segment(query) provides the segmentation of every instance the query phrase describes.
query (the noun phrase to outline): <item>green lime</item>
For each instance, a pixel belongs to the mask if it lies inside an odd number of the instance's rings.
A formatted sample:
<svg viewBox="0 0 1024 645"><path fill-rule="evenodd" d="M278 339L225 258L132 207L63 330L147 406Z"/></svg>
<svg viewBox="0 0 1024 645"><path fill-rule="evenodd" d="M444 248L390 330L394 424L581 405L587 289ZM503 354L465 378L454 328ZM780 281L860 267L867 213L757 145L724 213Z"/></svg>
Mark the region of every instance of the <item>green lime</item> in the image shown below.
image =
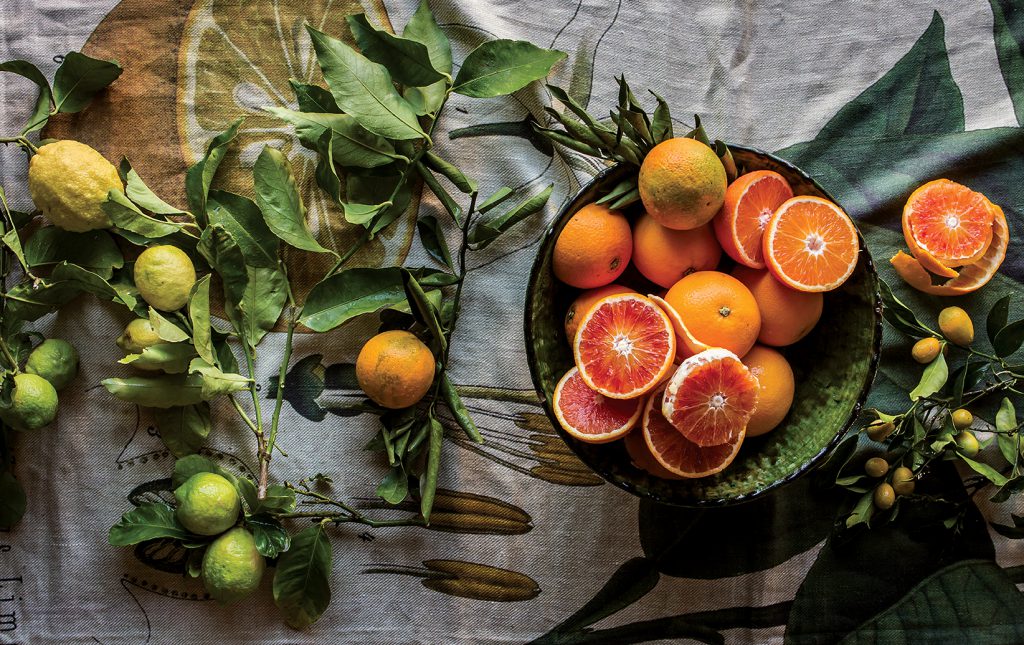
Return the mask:
<svg viewBox="0 0 1024 645"><path fill-rule="evenodd" d="M124 351L128 353L141 353L145 348L164 342L160 338L150 322L147 318L138 318L129 322L121 336L117 339L116 344Z"/></svg>
<svg viewBox="0 0 1024 645"><path fill-rule="evenodd" d="M160 245L146 249L137 259L134 268L134 280L140 294L148 304L159 310L166 311L174 311L181 308L187 303L191 288L196 280L195 268L190 258L179 248L169 245Z"/></svg>
<svg viewBox="0 0 1024 645"><path fill-rule="evenodd" d="M79 365L79 355L76 349L67 341L60 339L47 339L33 350L28 357L25 369L26 373L40 376L49 381L56 391L60 391L70 383L77 373Z"/></svg>
<svg viewBox="0 0 1024 645"><path fill-rule="evenodd" d="M258 552L253 535L247 530L241 527L237 527L221 535L211 543L204 555L202 566L202 576L204 585L207 591L214 599L223 604L235 602L253 593L258 587L265 569L265 558Z"/></svg>
<svg viewBox="0 0 1024 645"><path fill-rule="evenodd" d="M100 228L109 228L112 223L102 208L110 190L124 191L117 169L98 152L89 146L73 140L62 140L42 146L29 162L28 181L29 190L34 203L51 222L58 227L72 232L83 232Z"/></svg>
<svg viewBox="0 0 1024 645"><path fill-rule="evenodd" d="M241 508L239 496L234 485L225 478L214 473L202 472L192 476L173 492L178 503L176 516L183 526L193 533L207 536L220 534L233 526L237 520Z"/></svg>
<svg viewBox="0 0 1024 645"><path fill-rule="evenodd" d="M57 393L52 384L41 376L22 372L14 376L14 389L12 395L12 401L9 407L0 409L0 415L6 423L16 430L26 431L41 428L52 422L56 416L58 404Z"/></svg>

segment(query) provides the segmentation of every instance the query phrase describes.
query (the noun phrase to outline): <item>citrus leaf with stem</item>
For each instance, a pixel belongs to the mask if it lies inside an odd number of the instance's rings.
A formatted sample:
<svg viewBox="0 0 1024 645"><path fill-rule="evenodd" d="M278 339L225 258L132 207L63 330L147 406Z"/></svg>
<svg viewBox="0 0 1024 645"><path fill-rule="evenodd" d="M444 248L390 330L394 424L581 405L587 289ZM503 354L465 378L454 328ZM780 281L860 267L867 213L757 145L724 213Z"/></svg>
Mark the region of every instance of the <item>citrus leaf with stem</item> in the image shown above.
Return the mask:
<svg viewBox="0 0 1024 645"><path fill-rule="evenodd" d="M124 306L134 311L139 303L131 289L124 285L113 283L95 273L77 265L63 262L56 266L51 274L51 278L56 281L67 281L75 284L82 290Z"/></svg>
<svg viewBox="0 0 1024 645"><path fill-rule="evenodd" d="M503 186L497 190L490 196L477 206L477 212L484 214L514 196L514 191L510 187Z"/></svg>
<svg viewBox="0 0 1024 645"><path fill-rule="evenodd" d="M63 113L76 113L88 106L95 94L109 85L120 76L123 70L116 62L96 59L79 52L72 51L66 54L55 74L53 85L54 112Z"/></svg>
<svg viewBox="0 0 1024 645"><path fill-rule="evenodd" d="M158 215L190 215L188 212L168 204L155 194L145 183L134 169L127 157L123 157L119 166L119 173L125 185L125 193L129 200L140 207Z"/></svg>
<svg viewBox="0 0 1024 645"><path fill-rule="evenodd" d="M427 0L421 0L416 10L403 31L403 38L421 43L426 47L431 64L434 69L443 74L450 75L453 69L453 64L451 46L447 37L440 28L429 7Z"/></svg>
<svg viewBox="0 0 1024 645"><path fill-rule="evenodd" d="M108 543L113 546L128 546L159 538L169 538L189 541L194 538L177 520L174 509L163 503L150 502L141 505L123 515L117 524L111 527L108 536Z"/></svg>
<svg viewBox="0 0 1024 645"><path fill-rule="evenodd" d="M994 344L997 335L1007 324L1008 320L1011 295L1007 294L993 305L986 318L986 332L990 342Z"/></svg>
<svg viewBox="0 0 1024 645"><path fill-rule="evenodd" d="M203 230L197 249L221 278L225 304L225 312L229 320L236 330L241 329L243 323L237 306L242 302L248 282L248 272L242 252L230 233L222 225L211 225Z"/></svg>
<svg viewBox="0 0 1024 645"><path fill-rule="evenodd" d="M440 72L433 67L427 47L418 41L398 36L371 26L364 13L345 17L351 32L363 55L370 60L384 66L390 74L393 80L403 85L414 86L426 86L445 79L446 75Z"/></svg>
<svg viewBox="0 0 1024 645"><path fill-rule="evenodd" d="M198 375L201 377L201 395L204 400L208 400L222 394L230 394L248 389L251 382L249 378L237 373L225 373L217 367L206 362L200 358L194 358L188 367L190 377Z"/></svg>
<svg viewBox="0 0 1024 645"><path fill-rule="evenodd" d="M106 231L96 230L83 233L69 232L54 226L47 226L39 229L26 240L24 246L24 257L31 268L55 265L62 261L66 261L98 273L108 272L125 266L123 256L115 241Z"/></svg>
<svg viewBox="0 0 1024 645"><path fill-rule="evenodd" d="M123 401L140 405L144 407L160 408L193 405L203 401L203 377L198 374L176 374L178 375L136 376L125 378L107 378L100 383L113 395Z"/></svg>
<svg viewBox="0 0 1024 645"><path fill-rule="evenodd" d="M891 325L910 336L916 338L939 335L919 321L913 311L896 297L888 283L879 278L878 282L879 291L883 307L883 316Z"/></svg>
<svg viewBox="0 0 1024 645"><path fill-rule="evenodd" d="M389 141L363 128L352 116L345 114L298 112L286 108L272 107L266 110L292 125L299 140L306 148L316 149L318 140L327 132L331 132L334 140L333 158L335 163L348 167L373 168L381 166L397 161L408 160L403 155L397 154Z"/></svg>
<svg viewBox="0 0 1024 645"><path fill-rule="evenodd" d="M1024 341L1024 318L1008 324L999 330L992 342L994 351L998 357L1003 358L1009 357L1019 350Z"/></svg>
<svg viewBox="0 0 1024 645"><path fill-rule="evenodd" d="M179 343L190 339L189 335L183 330L164 316L158 311L152 307L149 308L148 316L150 323L159 338L167 343Z"/></svg>
<svg viewBox="0 0 1024 645"><path fill-rule="evenodd" d="M51 108L52 92L48 81L39 69L32 63L22 60L12 60L0 63L0 72L7 72L19 75L35 83L39 89L34 107L21 133L25 135L40 129L46 125Z"/></svg>
<svg viewBox="0 0 1024 645"><path fill-rule="evenodd" d="M541 210L547 202L553 190L553 184L549 184L543 191L521 203L504 214L478 222L469 233L468 242L480 249L485 248L510 228L527 217Z"/></svg>
<svg viewBox="0 0 1024 645"><path fill-rule="evenodd" d="M405 500L408 495L408 477L403 466L400 464L392 466L376 489L376 495L383 499L390 504L395 505L400 503ZM387 443L389 436L386 432L384 436Z"/></svg>
<svg viewBox="0 0 1024 645"><path fill-rule="evenodd" d="M543 49L526 41L500 39L483 42L466 57L454 81L452 91L472 98L487 98L510 94L524 87L531 82L546 77L554 65L568 56L565 52Z"/></svg>
<svg viewBox="0 0 1024 645"><path fill-rule="evenodd" d="M422 162L416 162L416 169L426 184L441 203L445 210L450 214L457 224L461 225L462 219L462 210L448 192L438 181L431 171Z"/></svg>
<svg viewBox="0 0 1024 645"><path fill-rule="evenodd" d="M259 268L275 268L279 263L279 239L268 226L258 205L246 197L225 191L211 189L209 193L207 212L210 224L223 226L238 246L247 266Z"/></svg>
<svg viewBox="0 0 1024 645"><path fill-rule="evenodd" d="M425 522L429 525L430 516L433 505L437 487L437 482L440 464L444 430L442 425L431 411L429 415L429 430L428 449L425 472L420 478L420 510Z"/></svg>
<svg viewBox="0 0 1024 645"><path fill-rule="evenodd" d="M246 523L253 534L257 551L266 558L276 558L279 554L287 551L291 543L290 537L280 521L269 514L262 513L246 516Z"/></svg>
<svg viewBox="0 0 1024 645"><path fill-rule="evenodd" d="M359 315L375 312L403 301L405 297L401 270L396 267L381 268L354 268L341 271L326 278L312 288L306 299L299 322L315 331L324 332L333 329Z"/></svg>
<svg viewBox="0 0 1024 645"><path fill-rule="evenodd" d="M334 98L328 90L317 85L307 83L291 78L289 82L295 95L299 108L302 112L314 112L340 114L341 110Z"/></svg>
<svg viewBox="0 0 1024 645"><path fill-rule="evenodd" d="M448 341L441 324L439 310L435 303L431 301L413 274L406 269L402 269L402 277L406 296L413 312L417 319L429 329L442 354L447 351Z"/></svg>
<svg viewBox="0 0 1024 645"><path fill-rule="evenodd" d="M287 277L279 267L258 267L246 266L247 279L241 294L241 300L237 303L231 302L227 303L229 316L241 321L241 326L237 328L243 339L250 347L255 348L269 331L275 327L288 300L289 287Z"/></svg>
<svg viewBox="0 0 1024 645"><path fill-rule="evenodd" d="M944 355L940 352L924 369L920 380L916 387L909 393L909 397L913 401L931 396L938 392L945 384L948 378L948 367Z"/></svg>
<svg viewBox="0 0 1024 645"><path fill-rule="evenodd" d="M662 142L673 137L673 126L671 118L670 109L666 101L659 94L651 92L658 104L653 114L651 125L651 134L655 144Z"/></svg>
<svg viewBox="0 0 1024 645"><path fill-rule="evenodd" d="M162 441L176 458L182 457L196 453L205 443L212 428L209 403L204 402L188 406L180 406L154 411L154 419Z"/></svg>
<svg viewBox="0 0 1024 645"><path fill-rule="evenodd" d="M216 363L214 355L212 339L212 330L210 318L210 289L211 275L208 274L196 282L191 289L188 305L189 318L192 326L193 344L199 356L212 365Z"/></svg>
<svg viewBox="0 0 1024 645"><path fill-rule="evenodd" d="M472 194L477 192L478 188L476 182L468 177L459 169L454 165L433 152L428 150L424 154L422 159L428 167L444 176L450 181L462 192L466 194Z"/></svg>
<svg viewBox="0 0 1024 645"><path fill-rule="evenodd" d="M175 222L155 218L144 214L122 191L112 190L108 193L107 199L102 205L102 209L116 228L136 234L148 240L163 238L183 230L183 225Z"/></svg>
<svg viewBox="0 0 1024 645"><path fill-rule="evenodd" d="M976 472L983 476L996 486L1002 486L1008 483L1008 478L987 464L976 461L961 454L960 459Z"/></svg>
<svg viewBox="0 0 1024 645"><path fill-rule="evenodd" d="M308 527L292 537L290 546L278 559L273 582L273 600L283 614L288 625L296 629L306 628L318 620L331 602L330 576L333 565L333 554L330 540L324 522Z"/></svg>
<svg viewBox="0 0 1024 645"><path fill-rule="evenodd" d="M441 391L450 410L455 420L471 440L479 444L483 444L483 438L479 430L469 414L469 412L462 400L458 391L446 372L442 376Z"/></svg>
<svg viewBox="0 0 1024 645"><path fill-rule="evenodd" d="M442 229L436 217L429 215L418 217L417 223L420 239L426 251L432 258L450 269L454 269L453 261Z"/></svg>
<svg viewBox="0 0 1024 645"><path fill-rule="evenodd" d="M192 359L197 355L192 345L183 343L159 343L145 348L139 353L132 353L119 360L118 363L146 370L160 370L168 374L180 374L186 372Z"/></svg>
<svg viewBox="0 0 1024 645"><path fill-rule="evenodd" d="M284 154L266 145L258 158L253 169L257 204L269 229L281 239L293 247L313 252L332 253L317 242L309 228L306 218L306 210L302 202L290 164Z"/></svg>
<svg viewBox="0 0 1024 645"><path fill-rule="evenodd" d="M206 215L207 199L211 184L223 159L227 153L227 148L237 135L244 118L240 117L231 124L228 129L212 138L208 145L203 158L188 169L186 173L185 186L186 194L191 210L201 225L205 226L207 221Z"/></svg>

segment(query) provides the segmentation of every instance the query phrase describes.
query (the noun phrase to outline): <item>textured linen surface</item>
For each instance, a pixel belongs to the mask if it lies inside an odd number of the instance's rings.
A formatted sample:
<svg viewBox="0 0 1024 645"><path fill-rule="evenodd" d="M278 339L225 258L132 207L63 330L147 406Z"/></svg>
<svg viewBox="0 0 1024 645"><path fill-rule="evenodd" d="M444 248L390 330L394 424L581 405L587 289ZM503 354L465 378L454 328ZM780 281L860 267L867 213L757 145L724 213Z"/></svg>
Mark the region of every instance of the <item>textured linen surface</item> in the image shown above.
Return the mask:
<svg viewBox="0 0 1024 645"><path fill-rule="evenodd" d="M794 485L760 506L717 517L655 508L596 478L566 450L535 401L522 338L523 297L538 238L555 212L600 167L577 155L555 151L526 136L528 116L543 121L550 96L537 83L509 98L480 101L453 97L435 138L443 152L481 181L483 195L502 185L556 188L548 208L472 259L463 317L453 341L453 372L488 440L480 450L457 441L445 442L442 489L486 496L517 528L503 535L343 526L331 532L334 547L333 602L322 620L304 633L286 628L271 601L269 574L256 597L226 609L204 599L200 582L181 575L178 554L109 547L106 531L132 503L165 492L172 462L147 416L109 396L97 383L121 371L114 339L127 320L122 311L85 299L38 324L46 334L72 340L83 353L81 376L62 394L59 418L50 428L16 438L16 472L29 494L29 511L18 528L0 536L0 643L516 643L541 638L561 623L561 642L637 642L690 639L743 643L833 642L895 604L870 637L881 639L1012 642L1019 579L1023 548L976 521L964 537L920 545L875 537L853 554L826 543L832 512L815 524L808 486ZM601 115L614 104L620 72L644 95L654 89L671 103L679 132L697 112L713 136L783 154L823 181L861 224L884 278L895 280L886 260L900 243L896 212L912 185L949 175L985 191L1021 230L1020 132L1011 95L1024 92L1003 79L1013 44L1024 42L1024 17L1014 1L959 0L896 2L700 0L433 0L433 7L460 60L484 37L525 39L570 53L552 76ZM182 172L214 133L240 114L249 116L241 149L224 166L249 166L264 143L275 143L308 172L310 160L285 129L264 128L259 107L293 102L286 79L312 70L311 48L300 26L305 16L340 34L343 14L359 11L401 29L416 3L168 0L0 0L0 60L30 59L51 78L60 55L74 49L118 59L128 71L80 119L57 122L53 133L89 142L114 161L127 154L143 177L172 203L181 203ZM294 479L322 471L335 478L335 493L371 503L380 471L361 448L372 435L374 418L334 414L356 398L345 368L376 323L366 319L327 335L300 335L295 345L281 443L291 457L274 459L273 477ZM216 406L210 453L241 472L255 467L253 442L226 407ZM997 562L998 593L971 578L946 578L915 596L911 588L935 570L916 561L954 562L967 557ZM409 224L399 224L362 263L428 263ZM13 74L0 77L0 133L17 131L35 87ZM872 402L882 406L914 381L903 354L886 355ZM0 177L15 207L27 207L24 155L10 146L0 151ZM979 310L1022 278L1019 249L1014 243L1002 277L970 303ZM277 368L284 335L274 333L262 347L258 379L265 389ZM985 518L1007 523L1012 506L980 503ZM471 597L458 594L481 575L491 580ZM877 590L871 577L879 561L889 562ZM448 221L430 196L419 207ZM1008 31L994 38L994 7ZM229 169L220 178L229 186L242 175ZM650 548L680 541L656 559ZM987 614L996 596L1010 604Z"/></svg>

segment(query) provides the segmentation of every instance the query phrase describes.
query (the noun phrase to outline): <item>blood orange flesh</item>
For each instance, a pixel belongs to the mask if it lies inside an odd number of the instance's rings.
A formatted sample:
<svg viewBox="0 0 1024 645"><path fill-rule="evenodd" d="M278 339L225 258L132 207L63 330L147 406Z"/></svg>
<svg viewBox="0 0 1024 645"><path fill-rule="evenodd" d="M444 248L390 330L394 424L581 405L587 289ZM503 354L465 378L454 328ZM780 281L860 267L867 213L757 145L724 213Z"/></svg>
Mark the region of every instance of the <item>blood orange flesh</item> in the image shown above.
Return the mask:
<svg viewBox="0 0 1024 645"><path fill-rule="evenodd" d="M721 471L733 461L739 450L745 436L745 431L741 429L729 442L714 446L702 447L691 441L682 434L666 419L661 410L664 389L660 389L651 396L644 409L642 432L649 452L665 470L680 477L695 478L711 475Z"/></svg>
<svg viewBox="0 0 1024 645"><path fill-rule="evenodd" d="M627 399L642 395L656 386L672 366L676 351L676 339L672 324L665 312L649 299L638 294L616 294L604 298L596 303L583 318L574 341L574 358L583 381L594 390L610 398Z"/></svg>
<svg viewBox="0 0 1024 645"><path fill-rule="evenodd" d="M716 235L724 251L736 262L754 268L764 268L762 237L767 225L775 211L780 205L793 196L792 190L785 178L775 171L761 170L748 173L740 177L728 187L722 209L713 221Z"/></svg>
<svg viewBox="0 0 1024 645"><path fill-rule="evenodd" d="M912 253L916 256L923 255L922 264L935 273L947 277L956 277L931 264L935 261L947 267L954 267L972 264L982 258L992 241L994 212L985 196L948 179L939 179L924 184L913 192L904 207L902 222L905 239Z"/></svg>
<svg viewBox="0 0 1024 645"><path fill-rule="evenodd" d="M796 196L783 203L770 220L763 239L765 261L774 276L789 287L801 291L815 292L832 290L843 284L853 272L858 261L859 243L856 229L848 215L831 201L811 196Z"/></svg>
<svg viewBox="0 0 1024 645"><path fill-rule="evenodd" d="M758 380L734 353L724 349L712 348L684 360L668 382L662 404L662 412L679 433L695 444L706 447L730 443L743 435L747 424L757 405L759 386Z"/></svg>
<svg viewBox="0 0 1024 645"><path fill-rule="evenodd" d="M578 369L574 367L562 377L555 389L552 405L560 425L572 436L587 443L604 443L618 439L627 433L638 423L642 410L642 399L624 400L610 399L590 389L580 376Z"/></svg>

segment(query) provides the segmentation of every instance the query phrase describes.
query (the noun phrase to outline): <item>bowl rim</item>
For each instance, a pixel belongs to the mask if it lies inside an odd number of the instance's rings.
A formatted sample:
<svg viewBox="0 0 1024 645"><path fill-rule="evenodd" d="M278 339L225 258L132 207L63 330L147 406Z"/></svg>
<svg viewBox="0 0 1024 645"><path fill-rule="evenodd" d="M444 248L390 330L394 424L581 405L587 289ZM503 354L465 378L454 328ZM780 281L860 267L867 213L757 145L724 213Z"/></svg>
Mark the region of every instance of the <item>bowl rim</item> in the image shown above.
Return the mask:
<svg viewBox="0 0 1024 645"><path fill-rule="evenodd" d="M531 323L534 311L532 295L544 260L543 254L560 223L586 192L626 167L624 163L617 163L604 169L587 182L568 200L563 204L539 240L538 247L530 270L525 297L524 320L524 337L531 380L545 413L560 437L584 465L607 482L639 498L667 505L685 508L721 508L749 502L774 492L816 468L825 456L833 451L860 416L874 382L880 360L883 331L882 326L882 308L878 274L866 242L855 220L853 220L866 270L872 288L874 321L872 351L865 380L850 414L831 439L815 454L790 473L766 486L751 492L724 498L687 501L668 499L646 490L641 491L630 481L624 480L594 466L584 457L578 442L561 427L542 387L538 371L536 345ZM812 185L828 199L843 208L839 201L809 174L790 162L769 152L753 147L729 143L729 148L765 157L793 172Z"/></svg>

